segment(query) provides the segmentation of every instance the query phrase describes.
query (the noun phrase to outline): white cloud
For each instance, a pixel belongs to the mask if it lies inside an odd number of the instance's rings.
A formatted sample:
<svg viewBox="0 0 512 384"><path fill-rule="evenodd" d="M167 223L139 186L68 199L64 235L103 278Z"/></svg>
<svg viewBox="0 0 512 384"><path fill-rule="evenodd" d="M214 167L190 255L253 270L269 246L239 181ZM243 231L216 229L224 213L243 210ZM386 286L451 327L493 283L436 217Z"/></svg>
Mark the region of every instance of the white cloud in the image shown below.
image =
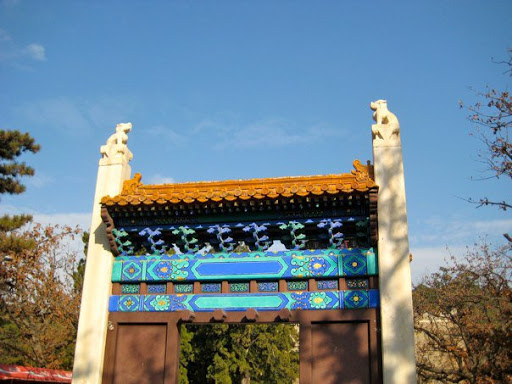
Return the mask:
<svg viewBox="0 0 512 384"><path fill-rule="evenodd" d="M413 259L410 265L411 267L411 272L413 283L418 283L421 279L424 276L437 271L441 266L445 265L445 261L449 259L453 255L459 257L464 255L467 248L464 246L452 247L448 248L447 246L439 246L437 247L411 247L410 251L413 256Z"/></svg>
<svg viewBox="0 0 512 384"><path fill-rule="evenodd" d="M31 71L34 69L30 65L35 61L42 62L47 60L46 53L46 49L42 44L36 43L32 43L24 47L11 38L10 34L5 30L0 28L0 62L5 63L20 70ZM4 0L3 5L5 6L6 2Z"/></svg>
<svg viewBox="0 0 512 384"><path fill-rule="evenodd" d="M475 242L486 241L490 243L498 245L504 243L503 233L512 233L512 219L478 220L444 217L435 217L423 221L418 227L421 228L421 232L417 234L410 234L410 248L413 255L413 261L411 265L411 269L413 281L417 283L423 275L437 271L452 254L458 257L463 256L467 251L468 247L472 248Z"/></svg>
<svg viewBox="0 0 512 384"><path fill-rule="evenodd" d="M29 208L10 205L6 204L2 204L0 207L0 215L6 214L11 215L29 214L33 216L33 221L44 225L51 224L65 225L74 227L78 225L85 230L89 229L91 222L91 213L78 213L74 212L66 213L42 213Z"/></svg>
<svg viewBox="0 0 512 384"><path fill-rule="evenodd" d="M45 47L39 44L33 43L29 45L23 50L26 55L34 60L39 61L46 61L46 58Z"/></svg>
<svg viewBox="0 0 512 384"><path fill-rule="evenodd" d="M501 238L503 233L512 232L512 219L480 220L475 220L444 217L440 218L432 218L424 221L421 226L422 232L414 236L412 240L416 243L427 246L431 244L446 244L450 246L455 246L473 243L476 239L475 236L488 236L492 241L495 238Z"/></svg>
<svg viewBox="0 0 512 384"><path fill-rule="evenodd" d="M84 230L88 231L90 229L91 219L91 213L57 213L53 214L33 213L33 221L38 222L42 224L54 224L72 226L70 227L78 226Z"/></svg>
<svg viewBox="0 0 512 384"><path fill-rule="evenodd" d="M169 177L163 176L159 174L156 174L149 178L149 184L169 184L176 183L175 179L171 177Z"/></svg>

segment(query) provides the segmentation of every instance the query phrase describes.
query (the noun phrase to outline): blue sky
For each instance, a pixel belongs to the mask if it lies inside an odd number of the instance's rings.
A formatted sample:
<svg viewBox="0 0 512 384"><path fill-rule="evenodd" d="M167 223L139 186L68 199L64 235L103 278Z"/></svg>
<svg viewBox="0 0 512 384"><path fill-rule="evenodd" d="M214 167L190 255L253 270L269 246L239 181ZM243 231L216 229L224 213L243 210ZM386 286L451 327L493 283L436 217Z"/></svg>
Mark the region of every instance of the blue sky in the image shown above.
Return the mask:
<svg viewBox="0 0 512 384"><path fill-rule="evenodd" d="M471 180L485 176L483 165L478 161L479 141L469 135L470 126L457 101L472 104L476 99L470 88L483 89L487 85L505 90L512 82L490 58L505 59L507 48L512 46L512 3L508 1L363 1L45 1L5 0L0 3L0 129L16 129L30 132L42 146L41 153L24 157L36 170L36 176L26 180L27 192L19 196L1 196L0 209L5 212L32 212L38 220L89 225L100 148L119 122L133 122L128 145L133 153L132 172L141 172L145 183L339 173L351 171L353 159L371 160L371 116L369 102L383 97L400 120L405 165L413 274L416 279L427 270L434 271L450 249L457 254L483 236L500 243L500 233L512 230L511 215L491 208L476 209L461 198L484 196L510 199L510 182Z"/></svg>

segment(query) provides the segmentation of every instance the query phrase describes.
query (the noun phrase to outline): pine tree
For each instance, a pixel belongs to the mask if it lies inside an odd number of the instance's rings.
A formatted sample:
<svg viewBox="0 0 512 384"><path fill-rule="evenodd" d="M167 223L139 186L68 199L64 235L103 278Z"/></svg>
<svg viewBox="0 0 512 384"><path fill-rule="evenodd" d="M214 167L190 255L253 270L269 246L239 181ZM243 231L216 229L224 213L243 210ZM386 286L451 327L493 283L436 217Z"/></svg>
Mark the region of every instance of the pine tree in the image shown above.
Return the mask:
<svg viewBox="0 0 512 384"><path fill-rule="evenodd" d="M293 383L298 377L299 371L298 330L294 325L286 324L216 324L212 325L188 325L182 327L180 340L181 344L180 369L180 384L210 383L225 384L243 383L262 384L276 384Z"/></svg>
<svg viewBox="0 0 512 384"><path fill-rule="evenodd" d="M28 133L21 133L18 131L12 131L0 130L0 194L19 194L25 191L25 187L21 182L20 177L34 175L34 169L17 159L24 153L29 152L35 153L39 151L40 147ZM27 223L32 219L30 215L16 215L14 216L4 215L0 217L0 254L3 262L4 254L9 251L20 251L32 246L31 241L16 236L12 232Z"/></svg>

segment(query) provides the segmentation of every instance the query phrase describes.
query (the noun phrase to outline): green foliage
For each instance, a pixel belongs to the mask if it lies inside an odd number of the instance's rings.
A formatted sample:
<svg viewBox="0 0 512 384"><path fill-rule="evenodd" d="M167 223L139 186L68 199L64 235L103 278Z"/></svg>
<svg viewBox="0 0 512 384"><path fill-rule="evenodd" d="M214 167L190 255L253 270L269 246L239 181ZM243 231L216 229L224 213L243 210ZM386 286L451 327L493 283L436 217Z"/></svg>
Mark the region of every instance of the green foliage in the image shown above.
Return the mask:
<svg viewBox="0 0 512 384"><path fill-rule="evenodd" d="M16 161L17 158L25 152L30 152L35 153L39 151L40 147L28 133L21 133L18 131L8 131L0 130L0 194L6 193L13 194L18 194L24 192L25 187L19 180L19 176L32 176L34 172L33 168L29 167L25 163Z"/></svg>
<svg viewBox="0 0 512 384"><path fill-rule="evenodd" d="M0 216L0 362L5 363L52 368L71 369L72 367L82 281L85 264L84 258L78 261L77 255L69 249L71 239L80 232L72 228L51 226L44 227L38 224L28 225L33 218L28 215L7 216ZM25 187L21 182L21 177L34 175L34 169L19 161L18 157L27 152L37 153L40 148L29 134L16 131L8 131L0 130L0 194L18 194L25 191Z"/></svg>
<svg viewBox="0 0 512 384"><path fill-rule="evenodd" d="M17 158L25 152L29 152L36 153L40 149L39 145L36 145L33 138L27 133L21 133L18 131L10 131L0 130L0 193L17 194L21 193L25 190L25 186L20 181L20 176L30 176L34 174L34 170L22 162L18 162ZM0 217L0 275L5 274L5 255L11 251L16 252L20 252L26 249L30 249L34 247L34 242L29 238L17 237L14 231L31 221L32 217L28 215L16 215L14 216L4 215ZM6 289L5 285L0 285L0 295Z"/></svg>
<svg viewBox="0 0 512 384"><path fill-rule="evenodd" d="M256 384L274 384L293 383L298 376L299 365L298 338L298 331L295 326L284 324L236 324L232 325L221 324L213 325L193 325L181 326L180 384L200 384L208 383L225 384L249 382Z"/></svg>

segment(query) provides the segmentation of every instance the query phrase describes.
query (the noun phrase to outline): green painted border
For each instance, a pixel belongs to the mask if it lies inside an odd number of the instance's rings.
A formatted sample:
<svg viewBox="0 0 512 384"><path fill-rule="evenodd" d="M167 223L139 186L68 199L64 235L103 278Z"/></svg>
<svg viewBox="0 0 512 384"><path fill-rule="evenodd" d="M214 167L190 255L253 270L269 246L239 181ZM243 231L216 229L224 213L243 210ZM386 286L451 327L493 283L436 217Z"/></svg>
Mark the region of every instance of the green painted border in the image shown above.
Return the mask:
<svg viewBox="0 0 512 384"><path fill-rule="evenodd" d="M373 248L370 248L367 253L367 271L368 275L377 275L378 273L378 258L376 254L376 250L373 250Z"/></svg>
<svg viewBox="0 0 512 384"><path fill-rule="evenodd" d="M112 282L120 282L121 280L121 278L123 263L118 261L114 261L113 263L112 272Z"/></svg>

